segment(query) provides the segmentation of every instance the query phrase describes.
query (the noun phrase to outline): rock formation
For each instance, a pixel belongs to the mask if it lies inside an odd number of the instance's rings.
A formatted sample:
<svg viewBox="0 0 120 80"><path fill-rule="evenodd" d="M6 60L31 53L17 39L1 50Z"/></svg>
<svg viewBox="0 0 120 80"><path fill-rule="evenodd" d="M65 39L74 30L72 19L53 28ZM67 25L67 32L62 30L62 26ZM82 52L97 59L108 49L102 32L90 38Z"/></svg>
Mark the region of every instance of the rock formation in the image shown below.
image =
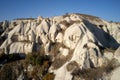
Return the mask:
<svg viewBox="0 0 120 80"><path fill-rule="evenodd" d="M85 69L101 67L106 61L106 59L112 59L116 56L119 57L120 49L120 23L108 22L104 20L97 17L83 14L68 14L66 15L49 18L45 18L39 17L36 19L20 19L14 20L10 22L6 21L0 23L0 49L4 49L5 54L21 53L25 53L26 54L34 52L34 51L39 52L39 51L42 45L43 47L44 45L45 55L49 55L53 57L52 58L53 63L49 69L49 71L54 73L56 75L54 79L57 80L79 80L76 77L71 74L74 70L79 69ZM111 58L110 57L112 54ZM112 79L113 80L114 76Z"/></svg>

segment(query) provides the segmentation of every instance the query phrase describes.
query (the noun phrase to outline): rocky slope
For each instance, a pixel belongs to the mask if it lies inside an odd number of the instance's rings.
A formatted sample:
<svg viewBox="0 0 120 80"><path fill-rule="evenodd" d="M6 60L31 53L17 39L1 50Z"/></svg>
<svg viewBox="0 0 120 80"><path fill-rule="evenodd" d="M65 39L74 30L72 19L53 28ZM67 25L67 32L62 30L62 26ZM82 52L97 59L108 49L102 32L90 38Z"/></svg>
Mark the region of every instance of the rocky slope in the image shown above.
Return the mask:
<svg viewBox="0 0 120 80"><path fill-rule="evenodd" d="M29 54L33 52L38 52L43 48L45 52L44 54L47 55L51 56L52 64L49 69L49 72L54 72L55 76L54 80L77 80L84 79L84 77L76 76L75 70L78 73L76 70L92 69L102 67L108 60L112 60L114 58L118 60L119 62L120 48L120 23L108 22L104 20L94 16L82 14L66 14L66 15L49 18L45 18L39 17L36 19L20 19L14 20L10 22L6 21L0 23L0 49L3 50L4 48L4 53L7 54L15 54L19 53ZM109 76L110 79L115 80L114 74L115 75L116 75L115 71L110 75L114 75L111 77ZM108 74L107 77L105 75L104 78L106 80L108 80ZM97 79L102 78L103 80L103 75L102 77L94 78ZM73 73L75 74L73 76L72 72Z"/></svg>

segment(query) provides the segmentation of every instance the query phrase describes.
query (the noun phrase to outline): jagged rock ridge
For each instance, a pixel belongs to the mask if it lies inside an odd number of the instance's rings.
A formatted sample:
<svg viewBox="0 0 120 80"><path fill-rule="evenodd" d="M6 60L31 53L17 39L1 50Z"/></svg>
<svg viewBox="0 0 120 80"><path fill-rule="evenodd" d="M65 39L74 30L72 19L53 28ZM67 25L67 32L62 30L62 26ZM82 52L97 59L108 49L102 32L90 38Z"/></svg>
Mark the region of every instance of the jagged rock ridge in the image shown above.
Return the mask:
<svg viewBox="0 0 120 80"><path fill-rule="evenodd" d="M54 72L55 75L56 73L55 80L72 80L73 76L73 75L70 74L77 68L84 69L98 67L102 66L105 62L105 54L109 53L114 54L113 50L114 51L119 47L120 43L120 23L111 23L94 16L87 15L83 14L68 14L66 15L49 18L45 18L39 17L36 19L20 19L14 20L10 22L5 21L0 23L0 30L1 34L0 39L1 37L0 49L4 49L5 53L7 54L20 53L24 53L26 54L34 52L34 51L39 52L39 51L42 45L43 46L45 51L45 54L48 55L52 56L52 59L53 63L49 70L50 72Z"/></svg>

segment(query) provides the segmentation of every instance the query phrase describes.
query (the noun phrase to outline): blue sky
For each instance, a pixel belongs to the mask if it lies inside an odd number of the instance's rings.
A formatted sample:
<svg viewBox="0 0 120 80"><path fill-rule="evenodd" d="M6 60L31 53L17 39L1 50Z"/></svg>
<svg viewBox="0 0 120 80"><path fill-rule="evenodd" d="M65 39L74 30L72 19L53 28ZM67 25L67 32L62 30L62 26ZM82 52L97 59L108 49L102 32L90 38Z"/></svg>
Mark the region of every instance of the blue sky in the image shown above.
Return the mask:
<svg viewBox="0 0 120 80"><path fill-rule="evenodd" d="M35 17L35 18L39 16L48 17L62 15L66 13L79 13L88 14L100 17L106 20L111 21L111 20L114 21L119 21L120 23L120 0L0 0L0 21L7 20L11 20L17 18L21 18L25 17L27 18L31 17Z"/></svg>

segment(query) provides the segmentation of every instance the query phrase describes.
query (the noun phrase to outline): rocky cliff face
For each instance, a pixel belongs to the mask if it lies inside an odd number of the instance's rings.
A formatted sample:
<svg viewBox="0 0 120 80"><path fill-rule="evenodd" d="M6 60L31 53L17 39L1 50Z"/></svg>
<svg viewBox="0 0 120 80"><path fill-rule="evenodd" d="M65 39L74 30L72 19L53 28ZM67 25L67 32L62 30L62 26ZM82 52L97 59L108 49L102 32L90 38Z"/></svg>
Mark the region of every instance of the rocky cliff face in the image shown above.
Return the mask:
<svg viewBox="0 0 120 80"><path fill-rule="evenodd" d="M11 54L16 53L14 54L20 53L24 53L26 54L34 52L39 52L42 46L45 52L44 55L50 55L53 63L49 69L49 72L53 72L56 75L54 79L57 80L79 80L78 75L77 77L71 74L77 69L87 69L96 68L100 67L105 64L107 59L117 58L114 56L120 54L120 48L118 48L120 45L120 23L111 23L94 16L87 15L83 14L70 14L66 15L49 18L45 18L39 17L36 19L20 19L14 20L10 22L6 21L0 23L0 49L4 49L5 54Z"/></svg>

